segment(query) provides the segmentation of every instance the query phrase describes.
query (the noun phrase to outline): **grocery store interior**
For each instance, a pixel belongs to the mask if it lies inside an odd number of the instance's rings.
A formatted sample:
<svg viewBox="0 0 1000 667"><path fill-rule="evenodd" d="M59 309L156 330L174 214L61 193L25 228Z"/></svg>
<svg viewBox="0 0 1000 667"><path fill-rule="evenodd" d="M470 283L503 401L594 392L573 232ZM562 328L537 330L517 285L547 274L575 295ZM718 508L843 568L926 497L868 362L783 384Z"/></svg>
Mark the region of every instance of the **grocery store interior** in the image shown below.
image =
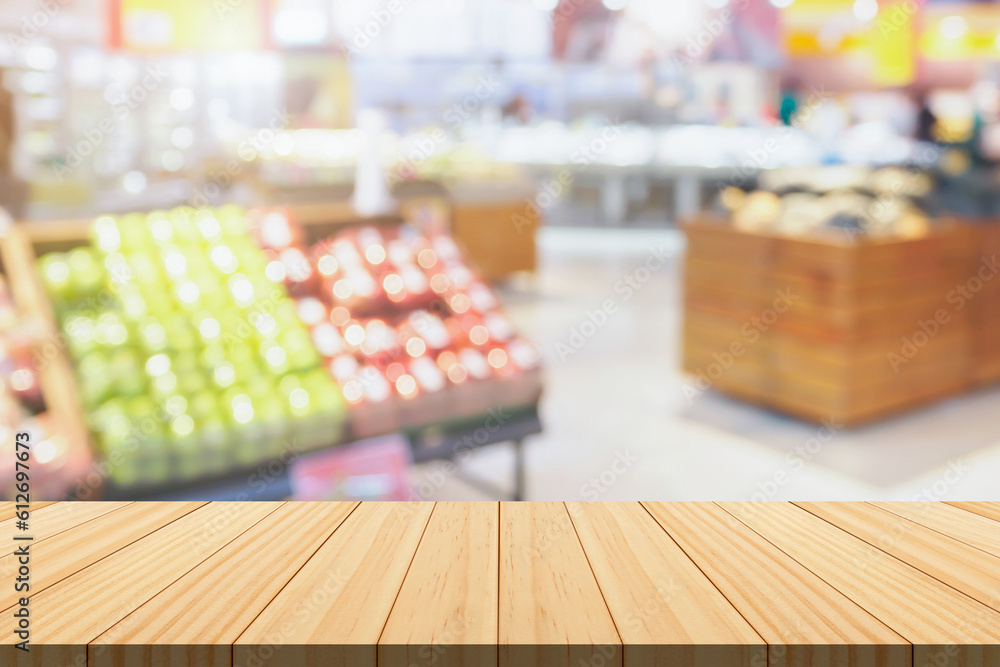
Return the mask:
<svg viewBox="0 0 1000 667"><path fill-rule="evenodd" d="M3 498L18 492L20 433L28 433L32 491L36 499L991 500L1000 473L1000 153L1000 3L921 0L10 0L0 3L0 412Z"/></svg>

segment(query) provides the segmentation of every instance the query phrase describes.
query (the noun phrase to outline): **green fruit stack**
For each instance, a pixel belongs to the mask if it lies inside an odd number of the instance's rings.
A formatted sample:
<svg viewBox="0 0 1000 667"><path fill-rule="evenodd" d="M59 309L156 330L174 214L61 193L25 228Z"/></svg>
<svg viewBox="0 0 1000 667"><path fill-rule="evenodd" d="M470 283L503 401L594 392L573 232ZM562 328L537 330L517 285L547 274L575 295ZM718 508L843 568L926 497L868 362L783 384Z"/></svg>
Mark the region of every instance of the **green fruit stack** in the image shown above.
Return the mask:
<svg viewBox="0 0 1000 667"><path fill-rule="evenodd" d="M267 259L248 233L245 211L235 206L213 209L178 208L170 211L101 218L93 224L91 246L45 256L40 261L41 276L53 301L69 349L75 361L80 391L90 426L113 481L119 485L154 485L209 476L338 442L346 413L341 391L319 364L320 359L283 286L266 278Z"/></svg>

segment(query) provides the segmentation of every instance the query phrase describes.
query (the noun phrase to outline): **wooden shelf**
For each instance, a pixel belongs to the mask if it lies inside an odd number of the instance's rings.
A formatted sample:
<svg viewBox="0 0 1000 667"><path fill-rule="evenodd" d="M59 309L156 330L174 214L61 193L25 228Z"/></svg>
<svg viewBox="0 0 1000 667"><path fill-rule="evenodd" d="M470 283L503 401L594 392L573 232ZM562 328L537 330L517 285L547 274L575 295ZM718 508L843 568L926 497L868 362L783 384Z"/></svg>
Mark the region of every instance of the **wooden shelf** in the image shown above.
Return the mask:
<svg viewBox="0 0 1000 667"><path fill-rule="evenodd" d="M898 667L934 664L982 667L1000 665L1000 503L260 503L41 503L31 517L31 653L16 651L10 623L0 650L0 665L18 665L323 666L555 666L602 665ZM9 502L0 504L0 539L10 544L16 529ZM11 586L0 601L8 619L18 599ZM14 555L0 556L0 571L13 578Z"/></svg>

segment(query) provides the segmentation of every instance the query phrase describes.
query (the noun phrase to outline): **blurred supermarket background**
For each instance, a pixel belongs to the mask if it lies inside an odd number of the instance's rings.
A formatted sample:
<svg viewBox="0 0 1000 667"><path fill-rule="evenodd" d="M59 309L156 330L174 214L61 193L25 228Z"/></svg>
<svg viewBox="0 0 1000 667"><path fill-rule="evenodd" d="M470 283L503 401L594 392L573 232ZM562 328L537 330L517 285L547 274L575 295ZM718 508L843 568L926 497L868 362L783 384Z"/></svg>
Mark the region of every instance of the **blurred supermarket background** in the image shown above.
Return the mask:
<svg viewBox="0 0 1000 667"><path fill-rule="evenodd" d="M2 495L15 493L15 432L31 432L34 498L74 498L765 499L992 499L1000 473L1000 263L1000 3L909 0L8 0L0 4L0 193L2 215Z"/></svg>

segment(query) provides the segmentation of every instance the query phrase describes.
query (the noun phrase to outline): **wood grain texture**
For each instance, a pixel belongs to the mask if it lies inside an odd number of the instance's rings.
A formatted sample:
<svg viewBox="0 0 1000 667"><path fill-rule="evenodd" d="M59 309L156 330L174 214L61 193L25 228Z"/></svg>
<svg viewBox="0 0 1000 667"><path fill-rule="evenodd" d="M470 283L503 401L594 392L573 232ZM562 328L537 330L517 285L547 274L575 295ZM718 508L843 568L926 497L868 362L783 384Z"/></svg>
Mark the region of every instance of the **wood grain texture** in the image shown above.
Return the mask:
<svg viewBox="0 0 1000 667"><path fill-rule="evenodd" d="M944 503L979 515L996 521L1000 521L1000 502L961 502L954 501Z"/></svg>
<svg viewBox="0 0 1000 667"><path fill-rule="evenodd" d="M3 626L0 665L72 667L322 667L586 666L905 667L1000 667L1000 586L1000 521L988 517L997 507L989 504L871 503L632 503L142 503L46 508L38 511L40 540L31 544L31 653L14 650L13 622ZM0 612L10 619L17 600L7 591L0 593ZM9 553L0 557L0 571L15 564Z"/></svg>
<svg viewBox="0 0 1000 667"><path fill-rule="evenodd" d="M0 523L5 522L15 517L16 508L14 501L0 501ZM30 503L29 511L32 512L39 510L46 506L53 504L58 501L34 501Z"/></svg>
<svg viewBox="0 0 1000 667"><path fill-rule="evenodd" d="M354 509L358 503L287 503L268 515L178 579L152 599L94 640L89 649L89 667L111 667L149 662L166 667L176 665L221 665L230 663L232 644ZM179 662L172 656L176 646L188 644ZM214 596L213 591L227 591L226 597Z"/></svg>
<svg viewBox="0 0 1000 667"><path fill-rule="evenodd" d="M567 508L623 642L625 664L656 665L684 664L702 666L767 664L763 640L639 503L568 503Z"/></svg>
<svg viewBox="0 0 1000 667"><path fill-rule="evenodd" d="M463 503L439 502L435 506L424 534L379 640L378 664L403 665L425 667L497 667L499 545L499 503Z"/></svg>
<svg viewBox="0 0 1000 667"><path fill-rule="evenodd" d="M237 503L222 502L205 505L166 525L143 538L31 597L30 605L35 618L32 628L33 649L27 653L13 649L12 629L3 628L3 644L0 648L0 664L39 667L53 664L66 665L87 664L86 645L158 594L170 584L206 558L279 507L281 503ZM9 617L9 610L2 613Z"/></svg>
<svg viewBox="0 0 1000 667"><path fill-rule="evenodd" d="M33 562L30 594L34 595L92 564L150 534L165 525L201 507L204 503L138 503L128 504L59 533L46 540L34 543L31 547ZM0 578L12 577L18 563L14 553L0 558ZM16 605L19 594L11 588L0 593L0 610ZM79 508L72 516L83 516L85 508Z"/></svg>
<svg viewBox="0 0 1000 667"><path fill-rule="evenodd" d="M990 519L943 503L927 502L876 502L872 504L916 523L1000 557L1000 527Z"/></svg>
<svg viewBox="0 0 1000 667"><path fill-rule="evenodd" d="M500 647L499 664L503 667L572 667L599 662L607 666L622 665L621 640L565 506L561 503L549 502L523 503L505 502L500 505L499 640Z"/></svg>
<svg viewBox="0 0 1000 667"><path fill-rule="evenodd" d="M718 504L831 585L843 593L914 645L913 659L915 665L961 665L965 667L996 667L1000 658L1000 614L926 574L798 507L785 503L727 503Z"/></svg>
<svg viewBox="0 0 1000 667"><path fill-rule="evenodd" d="M927 574L1000 612L1000 558L868 503L820 503L800 502L798 506ZM1000 638L1000 624L997 629Z"/></svg>
<svg viewBox="0 0 1000 667"><path fill-rule="evenodd" d="M431 514L433 504L374 502L360 505L293 578L237 640L233 652L235 665L300 665L306 667L374 667L376 663L376 645Z"/></svg>
<svg viewBox="0 0 1000 667"><path fill-rule="evenodd" d="M836 667L847 664L881 665L899 667L912 664L911 645L843 594L746 526L712 503L644 503L647 509L708 578L769 645L768 667Z"/></svg>
<svg viewBox="0 0 1000 667"><path fill-rule="evenodd" d="M10 519L0 524L0 541L6 544L11 542L15 534L32 536L35 544L41 541L98 517L126 506L128 502L83 502L79 503L65 503L51 504L36 511L34 507L30 510L28 531L21 531L16 528L16 519Z"/></svg>

